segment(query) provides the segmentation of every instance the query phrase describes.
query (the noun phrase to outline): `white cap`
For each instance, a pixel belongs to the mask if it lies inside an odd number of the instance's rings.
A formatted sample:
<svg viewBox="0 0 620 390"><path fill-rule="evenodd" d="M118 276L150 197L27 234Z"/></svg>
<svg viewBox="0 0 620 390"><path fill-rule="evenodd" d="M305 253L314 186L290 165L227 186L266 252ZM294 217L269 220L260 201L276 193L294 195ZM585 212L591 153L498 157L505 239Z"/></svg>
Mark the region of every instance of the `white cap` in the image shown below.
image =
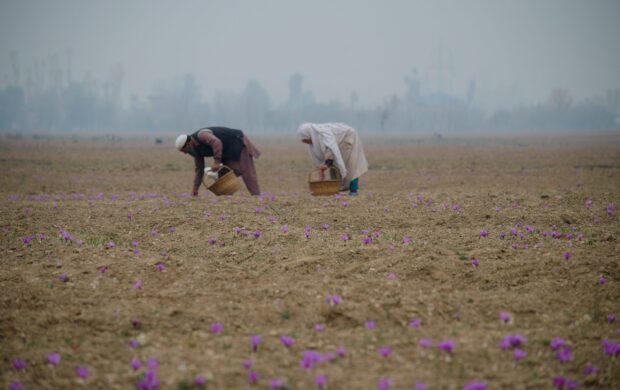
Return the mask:
<svg viewBox="0 0 620 390"><path fill-rule="evenodd" d="M175 143L176 148L180 151L182 149L186 142L188 138L188 136L184 134L177 136Z"/></svg>

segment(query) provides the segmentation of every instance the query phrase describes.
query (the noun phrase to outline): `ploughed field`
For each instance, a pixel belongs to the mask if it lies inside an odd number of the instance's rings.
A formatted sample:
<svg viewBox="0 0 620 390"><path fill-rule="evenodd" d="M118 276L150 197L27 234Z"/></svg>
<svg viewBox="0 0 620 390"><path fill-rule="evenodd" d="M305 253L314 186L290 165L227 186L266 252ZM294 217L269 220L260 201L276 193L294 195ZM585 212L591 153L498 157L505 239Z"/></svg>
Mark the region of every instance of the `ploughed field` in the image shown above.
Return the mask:
<svg viewBox="0 0 620 390"><path fill-rule="evenodd" d="M0 388L22 385L25 389L183 389L188 388L389 389L458 389L484 382L487 388L620 388L620 308L620 134L601 135L405 138L382 140L362 135L371 170L361 178L360 196L311 197L307 187L311 164L305 145L289 139L251 137L263 155L256 163L263 196L251 197L244 188L231 197L217 197L202 188L198 198L190 197L194 161L173 149L171 134L159 145L153 136L0 139Z"/></svg>

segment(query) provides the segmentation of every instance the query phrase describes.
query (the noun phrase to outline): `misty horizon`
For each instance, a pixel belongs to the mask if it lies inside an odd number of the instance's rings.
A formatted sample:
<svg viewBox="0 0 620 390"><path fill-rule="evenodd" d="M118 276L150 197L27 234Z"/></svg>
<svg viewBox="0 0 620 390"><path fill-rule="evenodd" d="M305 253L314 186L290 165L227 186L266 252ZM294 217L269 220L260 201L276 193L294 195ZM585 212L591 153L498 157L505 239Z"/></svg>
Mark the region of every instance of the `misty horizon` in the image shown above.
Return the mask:
<svg viewBox="0 0 620 390"><path fill-rule="evenodd" d="M421 95L444 94L466 99L473 82L477 108L490 109L545 102L553 89L564 88L577 100L601 96L608 90L620 87L620 51L615 40L620 36L620 1L525 1L500 3L491 1L447 1L431 2L393 1L382 3L373 1L303 2L277 1L192 1L179 4L167 1L97 2L71 1L0 1L0 71L2 86L24 81L37 65L55 63L65 71L61 78L102 84L111 78L120 78L122 105L128 105L132 95L146 100L161 84L177 82L187 75L194 76L203 100L212 100L218 94L240 94L252 79L263 86L276 106L288 99L290 77L295 74L303 75L304 86L320 102L339 101L347 104L354 93L362 107L373 107L394 96L403 96L416 69Z"/></svg>

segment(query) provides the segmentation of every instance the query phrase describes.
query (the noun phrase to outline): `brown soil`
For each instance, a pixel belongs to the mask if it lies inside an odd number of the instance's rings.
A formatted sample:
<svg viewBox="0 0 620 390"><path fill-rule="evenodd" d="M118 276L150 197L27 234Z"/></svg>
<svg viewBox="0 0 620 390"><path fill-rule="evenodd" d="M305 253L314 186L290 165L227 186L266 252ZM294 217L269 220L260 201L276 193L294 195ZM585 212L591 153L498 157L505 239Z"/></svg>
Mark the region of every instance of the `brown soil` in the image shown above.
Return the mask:
<svg viewBox="0 0 620 390"><path fill-rule="evenodd" d="M193 176L193 161L165 145L149 141L109 139L2 140L0 146L0 240L2 253L0 272L0 387L19 381L28 389L134 389L147 368L131 369L131 359L158 359L157 377L162 389L189 388L198 374L204 376L210 389L249 388L248 371L242 363L249 358L260 378L256 388L270 388L271 379L280 378L290 389L314 389L316 375L327 375L327 389L376 389L381 377L393 380L393 389L410 389L419 381L434 389L461 389L467 382L486 381L488 388L552 388L553 377L562 376L594 388L620 388L620 362L604 353L602 340L620 342L619 323L608 323L608 314L620 315L620 190L620 135L496 138L364 140L371 170L361 178L360 197L312 197L308 191L309 159L304 145L288 141L256 138L254 142L264 154L256 163L264 196L250 198L245 189L231 197L216 197L202 189L199 198L188 197ZM305 350L335 354L342 345L347 353L306 371L300 364ZM512 350L501 350L499 343L510 333L527 337L525 358L516 362ZM573 350L572 360L561 364L548 344L555 337L564 338ZM436 347L443 340L454 340L455 350L450 354ZM62 361L55 367L46 362L49 352L61 353ZM90 377L78 379L75 366L89 367ZM12 367L14 358L26 359L28 366L20 371ZM280 344L280 336L292 336L296 341L289 349ZM263 335L256 352L251 351L250 336ZM596 375L583 376L588 362L600 368ZM418 344L422 337L434 340L427 350ZM328 304L327 296L340 295L339 305ZM378 352L383 345L393 348L388 358ZM502 310L511 314L508 324L499 320ZM224 325L221 334L210 331L213 323ZM409 326L412 319L422 320L420 328ZM317 333L315 324L324 324L325 330ZM554 240L550 235L554 230L563 236ZM74 239L63 240L61 229ZM369 320L375 321L376 329L366 327ZM617 209L608 216L609 203Z"/></svg>

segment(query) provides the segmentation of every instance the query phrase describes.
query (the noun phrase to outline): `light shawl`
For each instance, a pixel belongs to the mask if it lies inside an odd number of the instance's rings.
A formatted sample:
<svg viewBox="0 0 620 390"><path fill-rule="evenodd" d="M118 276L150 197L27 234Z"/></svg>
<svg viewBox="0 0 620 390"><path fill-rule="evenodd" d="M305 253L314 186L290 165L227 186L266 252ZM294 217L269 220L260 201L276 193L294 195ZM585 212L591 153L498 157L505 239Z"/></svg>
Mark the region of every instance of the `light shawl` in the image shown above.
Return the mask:
<svg viewBox="0 0 620 390"><path fill-rule="evenodd" d="M309 123L302 123L298 129L298 136L302 139L311 139L312 143L309 147L310 156L316 165L323 163L328 158L333 158L335 164L344 179L344 185L347 187L351 180L359 177L368 170L368 165L363 150L363 146L355 130L347 124L341 123L325 123L321 124Z"/></svg>

